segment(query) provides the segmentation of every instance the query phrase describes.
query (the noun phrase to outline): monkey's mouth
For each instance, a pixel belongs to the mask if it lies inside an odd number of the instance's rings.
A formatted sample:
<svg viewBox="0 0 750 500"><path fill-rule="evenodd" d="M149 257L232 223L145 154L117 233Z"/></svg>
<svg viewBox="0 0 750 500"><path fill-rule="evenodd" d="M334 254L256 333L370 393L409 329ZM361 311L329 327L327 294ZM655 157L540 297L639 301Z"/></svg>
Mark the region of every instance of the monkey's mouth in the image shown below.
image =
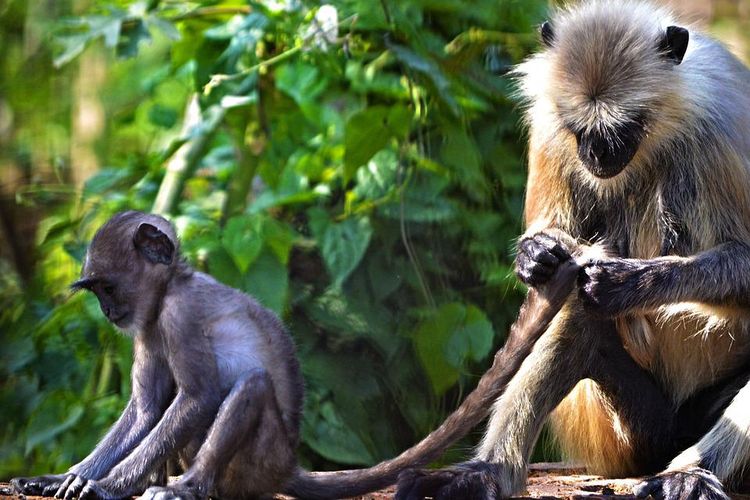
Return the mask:
<svg viewBox="0 0 750 500"><path fill-rule="evenodd" d="M607 179L614 177L624 170L634 157L639 147L644 134L644 126L637 122L633 122L612 131L595 132L576 134L576 138L578 146L578 157L589 172L598 178Z"/></svg>
<svg viewBox="0 0 750 500"><path fill-rule="evenodd" d="M125 327L131 322L132 316L129 312L124 312L118 316L110 318L110 321L115 325L119 327Z"/></svg>

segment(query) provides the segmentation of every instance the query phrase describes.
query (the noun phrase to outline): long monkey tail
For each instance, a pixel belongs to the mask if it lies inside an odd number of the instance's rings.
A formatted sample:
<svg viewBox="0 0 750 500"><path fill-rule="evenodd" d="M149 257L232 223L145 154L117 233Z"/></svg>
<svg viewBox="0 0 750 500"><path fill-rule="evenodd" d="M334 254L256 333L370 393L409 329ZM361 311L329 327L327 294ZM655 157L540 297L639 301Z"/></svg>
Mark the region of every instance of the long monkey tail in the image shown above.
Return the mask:
<svg viewBox="0 0 750 500"><path fill-rule="evenodd" d="M285 493L307 500L324 500L357 496L386 487L396 482L401 471L411 468L424 466L437 459L453 443L463 437L486 417L492 404L504 391L506 386L518 370L536 342L562 307L572 290L580 266L571 258L561 264L548 283L537 289L531 288L520 310L518 318L511 328L509 336L503 348L496 353L492 367L481 378L477 386L462 403L440 426L421 441L398 456L366 469L347 470L327 472L309 472L299 468L285 488Z"/></svg>

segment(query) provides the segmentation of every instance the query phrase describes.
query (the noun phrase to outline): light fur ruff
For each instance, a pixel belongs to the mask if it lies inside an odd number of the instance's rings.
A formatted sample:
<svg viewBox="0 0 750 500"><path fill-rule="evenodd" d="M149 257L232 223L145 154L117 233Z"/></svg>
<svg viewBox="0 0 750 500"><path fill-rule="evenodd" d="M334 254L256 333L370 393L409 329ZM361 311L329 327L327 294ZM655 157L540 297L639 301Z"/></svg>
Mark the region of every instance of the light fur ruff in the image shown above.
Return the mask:
<svg viewBox="0 0 750 500"><path fill-rule="evenodd" d="M750 243L750 72L718 42L674 19L669 11L641 1L592 1L556 11L551 20L555 42L517 67L515 71L529 129L529 170L525 216L528 235L555 227L578 238L588 214L576 212L573 185L584 186L597 204L611 205L621 221L617 234L597 235L579 243L586 246L598 241L614 256L645 259L679 259L685 262L718 245L736 241ZM629 353L642 366L650 371L675 405L746 362L750 351L747 308L678 302L622 317L617 327ZM593 471L614 477L636 473L628 433L593 381L583 380L553 413L553 428L566 454L587 464ZM685 467L711 459L713 472L726 483L744 472L750 452L749 388L744 388L721 419L703 439L675 460L672 467ZM620 125L640 114L647 117L645 135L633 159L619 175L609 179L597 178L581 166L571 128L593 130ZM495 421L528 425L523 429L490 429L478 451L479 459L503 456L516 471L528 456L528 440L504 437L509 434L537 436L540 426L533 414L541 408L529 399L529 388L511 386L494 408L498 414L512 410L529 418L496 415ZM658 46L668 25L686 26L690 33L689 45L680 65L666 61ZM748 269L740 264L724 267L705 287L719 287L726 280L748 280ZM531 358L556 363L541 339ZM611 248L610 236L622 236L626 248ZM518 479L510 476L504 490L519 490ZM536 374L522 370L518 378L534 378Z"/></svg>

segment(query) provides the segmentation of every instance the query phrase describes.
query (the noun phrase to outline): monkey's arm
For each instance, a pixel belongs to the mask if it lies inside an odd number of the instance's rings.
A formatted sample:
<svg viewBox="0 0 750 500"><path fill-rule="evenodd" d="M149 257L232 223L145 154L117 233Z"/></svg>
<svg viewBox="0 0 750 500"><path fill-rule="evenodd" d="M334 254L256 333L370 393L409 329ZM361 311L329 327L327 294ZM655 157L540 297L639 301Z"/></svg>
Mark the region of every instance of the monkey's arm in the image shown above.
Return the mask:
<svg viewBox="0 0 750 500"><path fill-rule="evenodd" d="M750 275L747 271L750 267L750 246L740 242L729 242L690 257L669 256L650 259L609 259L587 263L581 276L581 296L588 306L604 314L613 316L635 311L653 309L659 306L683 302L695 302L723 308L747 308L750 304Z"/></svg>
<svg viewBox="0 0 750 500"><path fill-rule="evenodd" d="M88 457L70 469L69 473L89 479L101 479L133 449L155 426L168 403L173 391L172 379L165 361L156 355L156 350L146 344L140 339L136 339L134 347L134 361L132 369L132 390L131 397L122 415Z"/></svg>
<svg viewBox="0 0 750 500"><path fill-rule="evenodd" d="M29 478L15 478L11 482L17 492L27 495L51 496L57 494L64 495L76 482L80 485L87 480L102 478L135 447L156 424L172 393L172 383L166 365L152 354L148 356L142 342L136 340L134 360L132 372L132 391L130 399L118 420L90 454L64 474L42 476Z"/></svg>
<svg viewBox="0 0 750 500"><path fill-rule="evenodd" d="M196 431L201 432L208 427L220 404L221 397L215 363L206 339L198 335L188 336L196 333L191 329L181 329L175 325L174 330L167 335L166 346L169 358L169 365L177 387L177 394L158 422L127 456L113 467L104 477L96 481L84 481L69 488L62 497L66 499L78 498L121 498L142 492L152 471L189 442Z"/></svg>

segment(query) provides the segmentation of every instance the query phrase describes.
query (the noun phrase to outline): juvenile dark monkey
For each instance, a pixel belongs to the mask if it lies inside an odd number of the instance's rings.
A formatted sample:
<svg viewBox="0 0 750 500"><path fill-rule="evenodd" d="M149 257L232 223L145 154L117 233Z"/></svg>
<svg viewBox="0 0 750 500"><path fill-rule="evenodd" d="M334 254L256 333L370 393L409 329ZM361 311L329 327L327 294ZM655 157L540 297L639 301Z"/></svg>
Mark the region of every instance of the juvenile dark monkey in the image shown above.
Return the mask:
<svg viewBox="0 0 750 500"><path fill-rule="evenodd" d="M406 474L401 479L397 499L497 499L523 491L529 457L544 422L551 418L555 432L567 455L583 460L592 470L611 476L659 473L636 487L635 494L660 499L725 499L724 486L735 487L748 479L750 456L750 104L750 72L721 45L698 32L677 26L667 11L636 1L589 1L559 12L540 29L545 49L518 68L529 128L529 170L525 216L528 231L519 241L517 276L531 287L544 284L560 263L573 255L584 264L577 293L572 295L494 405L488 427L474 461L443 471Z"/></svg>
<svg viewBox="0 0 750 500"><path fill-rule="evenodd" d="M295 450L298 442L303 392L303 384L293 345L278 317L250 297L190 268L180 257L173 226L159 216L130 211L115 215L96 233L86 255L81 278L71 286L95 293L108 320L133 337L132 395L121 417L90 455L64 474L12 480L13 486L21 493L66 498L121 498L143 493L151 477L170 458L179 458L187 472L174 484L148 489L146 498L159 499L205 497L212 494L223 498L248 498L279 491L296 468Z"/></svg>
<svg viewBox="0 0 750 500"><path fill-rule="evenodd" d="M11 484L21 493L65 498L120 498L142 493L169 458L178 457L187 471L180 479L166 487L154 486L143 495L150 500L188 499L215 496L223 498L248 498L285 490L304 499L328 499L355 496L393 483L402 469L428 464L481 420L571 292L579 266L571 259L561 264L548 283L530 291L504 349L497 354L494 365L482 379L478 387L444 424L419 444L394 459L364 470L311 473L296 467L295 456L302 403L302 382L292 343L277 317L247 296L191 269L180 259L174 229L163 217L130 211L116 215L97 232L89 248L80 279L72 287L95 292L106 317L134 338L133 393L123 415L90 455L66 474L14 479Z"/></svg>

